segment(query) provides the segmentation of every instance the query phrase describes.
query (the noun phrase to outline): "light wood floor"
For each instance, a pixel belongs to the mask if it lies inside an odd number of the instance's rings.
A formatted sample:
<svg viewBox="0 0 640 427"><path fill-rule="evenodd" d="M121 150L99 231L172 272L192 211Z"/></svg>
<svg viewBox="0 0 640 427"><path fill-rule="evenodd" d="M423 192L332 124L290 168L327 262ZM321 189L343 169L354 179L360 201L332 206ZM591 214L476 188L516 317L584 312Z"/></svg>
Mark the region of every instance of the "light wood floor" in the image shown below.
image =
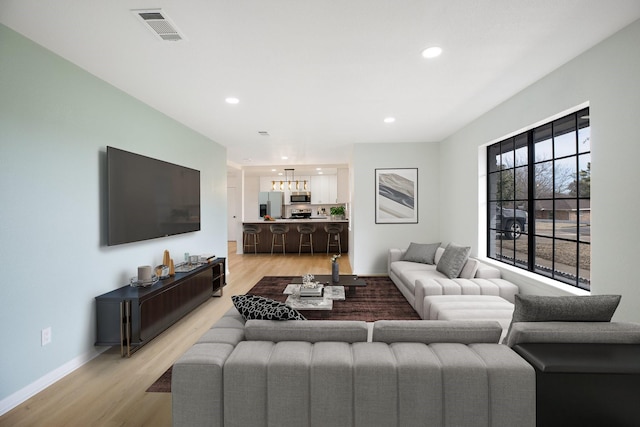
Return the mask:
<svg viewBox="0 0 640 427"><path fill-rule="evenodd" d="M245 293L264 276L283 275L302 275L309 272L320 274L331 274L330 257L324 253L313 255L236 255L236 242L229 242L228 268L229 272L223 297L209 300L127 359L120 358L119 348L112 348L17 407L0 418L0 426L167 426L171 426L171 395L167 393L147 393L146 389L207 330L232 306L230 296ZM351 271L347 254L343 254L339 260L341 273L350 275Z"/></svg>

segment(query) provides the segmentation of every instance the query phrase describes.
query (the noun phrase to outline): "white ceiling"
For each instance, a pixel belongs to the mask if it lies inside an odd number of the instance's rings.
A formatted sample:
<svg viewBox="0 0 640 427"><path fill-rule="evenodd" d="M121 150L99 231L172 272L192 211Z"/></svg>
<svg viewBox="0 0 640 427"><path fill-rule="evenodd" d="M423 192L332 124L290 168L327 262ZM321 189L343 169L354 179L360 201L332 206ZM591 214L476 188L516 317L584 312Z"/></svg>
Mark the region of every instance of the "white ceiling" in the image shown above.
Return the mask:
<svg viewBox="0 0 640 427"><path fill-rule="evenodd" d="M240 166L323 164L336 165L348 163L352 143L438 142L517 92L640 17L640 0L379 0L54 0L0 0L0 22L151 106L227 147L229 163ZM161 8L187 39L169 43L156 38L129 10ZM433 44L445 49L440 58L426 60L419 53ZM227 96L238 97L241 103L232 106L224 102ZM386 116L396 117L396 123L383 123ZM258 131L267 131L270 136L260 136Z"/></svg>

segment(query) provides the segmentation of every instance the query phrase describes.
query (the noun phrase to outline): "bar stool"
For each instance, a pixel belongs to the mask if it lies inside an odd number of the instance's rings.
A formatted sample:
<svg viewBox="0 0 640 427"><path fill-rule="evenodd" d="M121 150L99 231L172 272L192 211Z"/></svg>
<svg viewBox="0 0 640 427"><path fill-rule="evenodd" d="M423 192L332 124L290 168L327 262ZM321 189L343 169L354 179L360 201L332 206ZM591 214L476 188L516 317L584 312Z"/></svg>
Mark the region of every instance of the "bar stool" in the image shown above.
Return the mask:
<svg viewBox="0 0 640 427"><path fill-rule="evenodd" d="M335 223L329 223L324 226L325 233L327 231L327 255L331 245L337 246L340 254L341 254L341 234L343 230L343 224ZM331 239L332 235L336 235L337 243L331 243Z"/></svg>
<svg viewBox="0 0 640 427"><path fill-rule="evenodd" d="M283 254L284 256L285 252L285 243L286 235L289 230L289 226L284 224L274 224L270 226L270 230L272 234L272 238L271 253L273 256L273 250L275 246L282 246ZM282 244L275 244L277 234L282 236Z"/></svg>
<svg viewBox="0 0 640 427"><path fill-rule="evenodd" d="M315 225L305 224L297 225L297 229L300 234L299 243L299 255L301 254L301 250L302 246L309 246L311 251L311 255L313 255L313 234L316 229ZM308 234L309 238L309 243L303 244L303 236Z"/></svg>
<svg viewBox="0 0 640 427"><path fill-rule="evenodd" d="M258 234L263 230L258 225L252 224L243 224L243 252L247 253L246 252L246 248L252 246L254 247L254 254L257 254L257 246L259 242L259 238ZM253 236L253 243L250 243L251 236Z"/></svg>

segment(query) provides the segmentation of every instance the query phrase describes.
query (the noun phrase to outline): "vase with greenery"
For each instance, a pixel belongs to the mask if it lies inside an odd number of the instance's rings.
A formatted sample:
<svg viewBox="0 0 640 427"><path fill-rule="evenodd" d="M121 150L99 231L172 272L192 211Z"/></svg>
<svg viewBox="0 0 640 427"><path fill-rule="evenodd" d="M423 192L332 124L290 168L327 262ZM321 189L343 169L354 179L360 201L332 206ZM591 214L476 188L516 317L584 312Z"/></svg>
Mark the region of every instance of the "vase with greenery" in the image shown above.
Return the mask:
<svg viewBox="0 0 640 427"><path fill-rule="evenodd" d="M343 206L335 206L330 208L330 213L333 219L344 219L345 217L345 207Z"/></svg>

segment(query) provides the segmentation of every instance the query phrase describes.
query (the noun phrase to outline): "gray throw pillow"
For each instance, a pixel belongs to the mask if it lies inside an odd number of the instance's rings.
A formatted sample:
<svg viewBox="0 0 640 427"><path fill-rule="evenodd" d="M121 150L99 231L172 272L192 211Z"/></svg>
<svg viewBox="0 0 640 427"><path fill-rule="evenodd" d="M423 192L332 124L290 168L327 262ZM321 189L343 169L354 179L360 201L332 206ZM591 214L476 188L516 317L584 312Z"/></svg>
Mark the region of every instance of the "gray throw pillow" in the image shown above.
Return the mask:
<svg viewBox="0 0 640 427"><path fill-rule="evenodd" d="M436 251L440 246L440 242L436 243L426 244L421 244L412 242L401 260L408 261L429 264L434 264L434 260Z"/></svg>
<svg viewBox="0 0 640 427"><path fill-rule="evenodd" d="M581 322L609 322L618 306L621 296L617 295L573 296L547 296L523 295L515 294L514 312L512 322L533 322L556 321Z"/></svg>
<svg viewBox="0 0 640 427"><path fill-rule="evenodd" d="M451 279L458 277L469 256L471 248L469 247L463 247L451 243L448 244L435 269Z"/></svg>

